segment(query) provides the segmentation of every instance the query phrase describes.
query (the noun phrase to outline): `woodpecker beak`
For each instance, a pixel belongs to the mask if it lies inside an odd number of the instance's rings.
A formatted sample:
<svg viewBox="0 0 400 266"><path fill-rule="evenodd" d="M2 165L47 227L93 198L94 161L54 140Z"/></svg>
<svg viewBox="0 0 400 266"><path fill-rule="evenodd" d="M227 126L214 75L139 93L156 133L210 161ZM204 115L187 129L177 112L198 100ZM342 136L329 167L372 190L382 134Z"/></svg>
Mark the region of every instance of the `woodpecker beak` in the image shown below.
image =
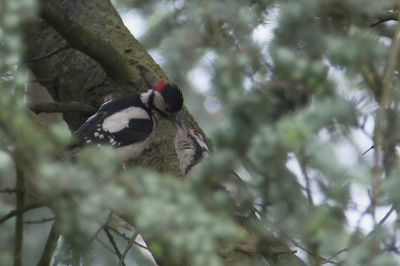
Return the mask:
<svg viewBox="0 0 400 266"><path fill-rule="evenodd" d="M170 117L171 120L177 128L181 128L183 124L183 123L179 116L178 115Z"/></svg>
<svg viewBox="0 0 400 266"><path fill-rule="evenodd" d="M189 129L186 127L181 119L177 114L175 117L171 118L172 121L178 129L182 129L187 133L189 133Z"/></svg>

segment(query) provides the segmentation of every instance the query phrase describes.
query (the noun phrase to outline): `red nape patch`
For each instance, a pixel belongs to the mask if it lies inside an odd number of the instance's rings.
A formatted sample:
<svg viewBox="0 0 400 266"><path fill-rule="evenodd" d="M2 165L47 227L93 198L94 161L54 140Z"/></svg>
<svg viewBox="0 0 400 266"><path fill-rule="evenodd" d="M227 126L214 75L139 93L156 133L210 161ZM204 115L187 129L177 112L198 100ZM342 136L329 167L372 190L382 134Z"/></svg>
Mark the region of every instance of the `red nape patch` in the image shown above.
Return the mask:
<svg viewBox="0 0 400 266"><path fill-rule="evenodd" d="M161 80L156 84L154 89L161 94L162 91L167 84L164 80Z"/></svg>

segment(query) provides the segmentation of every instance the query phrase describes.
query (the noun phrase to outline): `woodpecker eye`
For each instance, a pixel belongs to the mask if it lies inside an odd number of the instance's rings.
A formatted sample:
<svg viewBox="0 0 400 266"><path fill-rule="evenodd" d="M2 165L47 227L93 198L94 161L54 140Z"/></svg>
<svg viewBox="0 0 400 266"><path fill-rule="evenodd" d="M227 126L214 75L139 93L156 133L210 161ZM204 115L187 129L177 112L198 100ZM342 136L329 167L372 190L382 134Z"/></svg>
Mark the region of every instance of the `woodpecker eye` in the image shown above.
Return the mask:
<svg viewBox="0 0 400 266"><path fill-rule="evenodd" d="M196 130L194 130L194 133L197 135L202 135L200 131Z"/></svg>
<svg viewBox="0 0 400 266"><path fill-rule="evenodd" d="M205 139L205 137L203 133L197 130L194 130L193 132L195 135L201 137L204 141Z"/></svg>

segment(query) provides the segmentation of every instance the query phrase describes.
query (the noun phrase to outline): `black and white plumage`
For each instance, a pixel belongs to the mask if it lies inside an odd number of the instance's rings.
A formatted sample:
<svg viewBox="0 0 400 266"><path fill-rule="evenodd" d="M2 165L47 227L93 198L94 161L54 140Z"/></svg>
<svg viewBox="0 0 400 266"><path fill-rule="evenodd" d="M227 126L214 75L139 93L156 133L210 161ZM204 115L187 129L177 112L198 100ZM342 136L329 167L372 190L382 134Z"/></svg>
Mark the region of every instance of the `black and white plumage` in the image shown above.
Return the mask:
<svg viewBox="0 0 400 266"><path fill-rule="evenodd" d="M150 142L157 127L157 120L162 117L167 118L174 116L180 111L183 105L183 97L179 88L174 84L166 82L162 80L156 84L154 88L145 93L133 95L104 103L95 114L88 119L83 125L74 132L76 139L75 143L70 147L72 155L78 153L85 145L93 145L99 147L106 145L116 147L117 151L123 162L128 160L141 154L144 149Z"/></svg>
<svg viewBox="0 0 400 266"><path fill-rule="evenodd" d="M175 143L176 152L180 162L180 168L183 175L187 177L190 173L201 161L203 159L209 157L209 149L204 135L200 131L186 127L177 116L174 122L178 129L176 134ZM217 185L213 184L213 188L217 190L223 189L229 193L229 195L234 201L233 213L240 222L242 224L247 217L251 214L255 217L253 203L253 197L247 186L239 176L236 173L232 172L227 175L219 176L218 179Z"/></svg>
<svg viewBox="0 0 400 266"><path fill-rule="evenodd" d="M201 132L187 127L178 119L174 122L178 129L176 134L175 143L175 147L180 163L180 167L181 173L186 177L195 165L196 166L203 158L207 158L209 155L209 150L205 137Z"/></svg>

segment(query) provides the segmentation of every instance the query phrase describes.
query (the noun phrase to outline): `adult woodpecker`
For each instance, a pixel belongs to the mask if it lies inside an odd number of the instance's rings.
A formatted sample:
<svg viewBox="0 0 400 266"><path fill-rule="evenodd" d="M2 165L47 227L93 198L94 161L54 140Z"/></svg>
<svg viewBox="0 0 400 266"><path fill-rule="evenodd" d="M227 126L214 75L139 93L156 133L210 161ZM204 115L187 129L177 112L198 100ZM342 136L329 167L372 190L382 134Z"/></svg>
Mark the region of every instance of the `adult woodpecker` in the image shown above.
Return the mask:
<svg viewBox="0 0 400 266"><path fill-rule="evenodd" d="M209 156L209 149L204 135L200 131L186 127L178 117L175 117L174 123L178 129L176 134L175 143L175 147L180 163L180 171L186 178L194 168L197 165L201 162L201 160ZM255 218L253 203L253 198L247 186L239 176L233 172L226 175L218 177L217 183L212 185L215 192L222 189L228 192L230 197L234 200L233 213L236 220L241 224L245 223L250 214Z"/></svg>
<svg viewBox="0 0 400 266"><path fill-rule="evenodd" d="M103 104L96 113L92 116L80 127L74 132L75 140L74 144L70 147L71 151L71 155L77 154L85 145L93 145L99 147L106 145L114 146L124 164L128 159L136 157L141 154L144 149L151 141L157 126L157 122L159 118L170 118L175 116L181 109L183 105L183 96L181 91L175 84L166 82L162 80L156 84L154 88L145 93L131 95L120 99L109 101Z"/></svg>

